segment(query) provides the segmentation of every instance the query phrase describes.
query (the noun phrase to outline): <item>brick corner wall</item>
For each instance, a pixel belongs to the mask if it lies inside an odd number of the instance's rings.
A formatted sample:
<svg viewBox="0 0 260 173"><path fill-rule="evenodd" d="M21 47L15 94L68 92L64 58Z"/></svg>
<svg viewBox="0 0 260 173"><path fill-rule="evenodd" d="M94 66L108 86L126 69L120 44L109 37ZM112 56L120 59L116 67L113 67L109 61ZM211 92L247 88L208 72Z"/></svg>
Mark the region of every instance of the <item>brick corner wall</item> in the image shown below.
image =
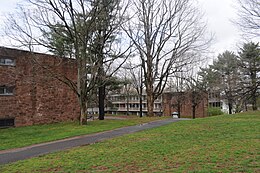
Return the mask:
<svg viewBox="0 0 260 173"><path fill-rule="evenodd" d="M75 61L50 55L35 53L0 47L0 57L9 57L15 59L15 66L4 66L0 65L0 85L10 85L15 86L14 95L12 96L0 96L0 119L11 117L15 119L15 126L24 126L38 124L44 124L65 121L73 121L77 119L80 111L78 102L75 94L68 86L54 78L49 71L51 70L58 74L64 75L68 78L75 81L77 77L77 70Z"/></svg>
<svg viewBox="0 0 260 173"><path fill-rule="evenodd" d="M172 112L178 112L177 106L179 102L180 108L180 113L181 117L192 118L192 96L190 92L170 92L168 93L164 93L162 99L163 97L163 111L165 116L171 116ZM207 117L208 99L208 94L203 92L198 93L196 94L200 94L199 101L198 99L198 104L196 107L195 115L197 119L198 118Z"/></svg>

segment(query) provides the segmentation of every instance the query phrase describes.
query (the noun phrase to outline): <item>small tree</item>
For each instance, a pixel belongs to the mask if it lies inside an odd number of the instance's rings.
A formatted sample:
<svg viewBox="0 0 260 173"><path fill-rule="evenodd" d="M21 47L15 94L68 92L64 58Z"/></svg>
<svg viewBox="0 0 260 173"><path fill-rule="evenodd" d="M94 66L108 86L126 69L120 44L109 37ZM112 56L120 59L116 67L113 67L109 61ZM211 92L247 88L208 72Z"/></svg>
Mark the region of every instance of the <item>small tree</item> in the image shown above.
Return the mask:
<svg viewBox="0 0 260 173"><path fill-rule="evenodd" d="M196 110L197 108L200 104L202 102L208 97L208 94L206 88L205 83L204 83L200 80L199 76L195 75L194 76L194 71L190 76L186 78L186 83L188 96L191 100L192 114L192 118L195 119L196 117Z"/></svg>
<svg viewBox="0 0 260 173"><path fill-rule="evenodd" d="M125 75L128 74L128 78L127 80L128 82L126 86L128 87L128 91L126 92L130 92L131 88L134 88L139 97L139 109L140 107L139 116L142 117L143 115L143 89L144 91L143 82L143 76L142 67L140 65L131 63L131 58L127 64L126 64L124 68L125 72Z"/></svg>

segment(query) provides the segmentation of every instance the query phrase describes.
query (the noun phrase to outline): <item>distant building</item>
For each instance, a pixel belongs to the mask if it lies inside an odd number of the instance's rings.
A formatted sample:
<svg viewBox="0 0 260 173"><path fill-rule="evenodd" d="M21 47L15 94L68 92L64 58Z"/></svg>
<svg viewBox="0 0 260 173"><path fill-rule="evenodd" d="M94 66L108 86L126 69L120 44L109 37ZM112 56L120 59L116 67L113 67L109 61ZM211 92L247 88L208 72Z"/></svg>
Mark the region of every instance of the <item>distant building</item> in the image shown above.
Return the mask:
<svg viewBox="0 0 260 173"><path fill-rule="evenodd" d="M23 126L37 124L42 124L65 121L73 120L77 119L80 111L77 100L76 95L64 84L51 76L48 69L52 69L56 73L64 75L70 79L76 80L77 74L77 69L75 61L70 59L49 55L1 47L0 48L0 126Z"/></svg>
<svg viewBox="0 0 260 173"><path fill-rule="evenodd" d="M192 108L193 104L195 103L195 117L198 118L207 117L208 99L208 94L203 92L197 93L196 92L195 98L192 98L193 96L191 92L166 92L168 93L163 93L163 104L162 102L164 115L168 116L172 115L173 112L177 112L182 117L192 118ZM192 101L194 99L194 103Z"/></svg>
<svg viewBox="0 0 260 173"><path fill-rule="evenodd" d="M127 113L131 115L140 115L140 99L139 95L135 94L125 95L127 94L112 94L111 96L110 94L108 99L110 103L109 107L107 108L107 112L113 114L127 114ZM163 112L162 107L162 97L160 97L154 101L154 114L160 116L158 115L162 115ZM142 95L142 111L143 115L146 115L147 113L147 104L146 95Z"/></svg>
<svg viewBox="0 0 260 173"><path fill-rule="evenodd" d="M167 92L162 94L159 98L155 100L154 105L154 114L159 116L161 115L168 116L172 116L173 111L174 112L179 112L181 115L181 117L192 117L192 108L191 97L190 93L186 92L184 93L178 92L180 93L174 92ZM111 102L109 107L107 108L107 112L113 114L126 114L128 111L128 114L133 115L139 115L140 113L140 99L138 95L136 94L132 94L128 95L124 94L113 94L109 96L108 100ZM207 115L208 100L207 93L206 94L204 93L202 97L200 97L198 101L197 100L198 104L196 107L196 117L206 117ZM142 104L143 114L146 115L147 113L147 104L146 95L142 95ZM177 105L178 99L181 99L180 108L178 111ZM181 98L178 96L182 96Z"/></svg>
<svg viewBox="0 0 260 173"><path fill-rule="evenodd" d="M218 91L210 91L208 95L209 101L209 107L212 107L221 109L221 111L225 113L229 113L229 109L228 105L227 100L222 98L221 93Z"/></svg>

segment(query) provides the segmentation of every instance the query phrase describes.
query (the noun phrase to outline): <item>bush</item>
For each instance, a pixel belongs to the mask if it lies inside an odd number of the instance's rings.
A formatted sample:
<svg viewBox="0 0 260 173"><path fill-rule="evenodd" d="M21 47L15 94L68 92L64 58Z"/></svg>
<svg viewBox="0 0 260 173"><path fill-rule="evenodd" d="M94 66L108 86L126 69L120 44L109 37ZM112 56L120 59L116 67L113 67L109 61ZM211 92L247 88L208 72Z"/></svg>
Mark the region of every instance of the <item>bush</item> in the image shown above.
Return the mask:
<svg viewBox="0 0 260 173"><path fill-rule="evenodd" d="M224 114L219 107L209 107L208 110L208 116L213 116L220 115Z"/></svg>

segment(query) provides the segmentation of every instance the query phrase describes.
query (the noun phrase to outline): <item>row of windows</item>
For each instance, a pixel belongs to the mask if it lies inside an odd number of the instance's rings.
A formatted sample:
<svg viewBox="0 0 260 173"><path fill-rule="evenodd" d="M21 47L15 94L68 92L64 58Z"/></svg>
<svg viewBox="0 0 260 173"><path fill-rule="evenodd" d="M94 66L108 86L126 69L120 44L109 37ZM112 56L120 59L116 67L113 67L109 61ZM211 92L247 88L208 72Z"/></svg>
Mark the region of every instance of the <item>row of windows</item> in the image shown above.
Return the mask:
<svg viewBox="0 0 260 173"><path fill-rule="evenodd" d="M217 98L215 99L220 98L220 93L218 92L212 92L210 94L209 92L209 97L210 99L213 98Z"/></svg>
<svg viewBox="0 0 260 173"><path fill-rule="evenodd" d="M123 108L127 108L127 104L116 104L113 106ZM139 108L140 106L140 104L129 104L129 108ZM158 109L161 108L161 104L154 104L154 108ZM142 107L145 108L147 107L147 104L143 103L145 104L142 104Z"/></svg>
<svg viewBox="0 0 260 173"><path fill-rule="evenodd" d="M122 96L112 96L109 98L113 101L123 101L127 100L127 96L126 96L120 95ZM139 96L128 96L128 99L131 101L138 101L140 99ZM143 96L142 99L145 100L146 100L146 96Z"/></svg>
<svg viewBox="0 0 260 173"><path fill-rule="evenodd" d="M0 65L4 65L15 66L15 60L10 58L0 58Z"/></svg>
<svg viewBox="0 0 260 173"><path fill-rule="evenodd" d="M208 106L213 107L222 107L222 103L220 102L212 102L208 104L210 105Z"/></svg>
<svg viewBox="0 0 260 173"><path fill-rule="evenodd" d="M13 95L14 93L14 87L12 86L0 86L0 95Z"/></svg>
<svg viewBox="0 0 260 173"><path fill-rule="evenodd" d="M110 96L110 100L113 101L121 101L122 102L127 100L127 96L119 95L121 96ZM128 96L129 101L139 101L140 97L138 96ZM142 95L142 100L146 100L147 98L145 94L143 97ZM161 100L161 96L157 98L157 100Z"/></svg>

